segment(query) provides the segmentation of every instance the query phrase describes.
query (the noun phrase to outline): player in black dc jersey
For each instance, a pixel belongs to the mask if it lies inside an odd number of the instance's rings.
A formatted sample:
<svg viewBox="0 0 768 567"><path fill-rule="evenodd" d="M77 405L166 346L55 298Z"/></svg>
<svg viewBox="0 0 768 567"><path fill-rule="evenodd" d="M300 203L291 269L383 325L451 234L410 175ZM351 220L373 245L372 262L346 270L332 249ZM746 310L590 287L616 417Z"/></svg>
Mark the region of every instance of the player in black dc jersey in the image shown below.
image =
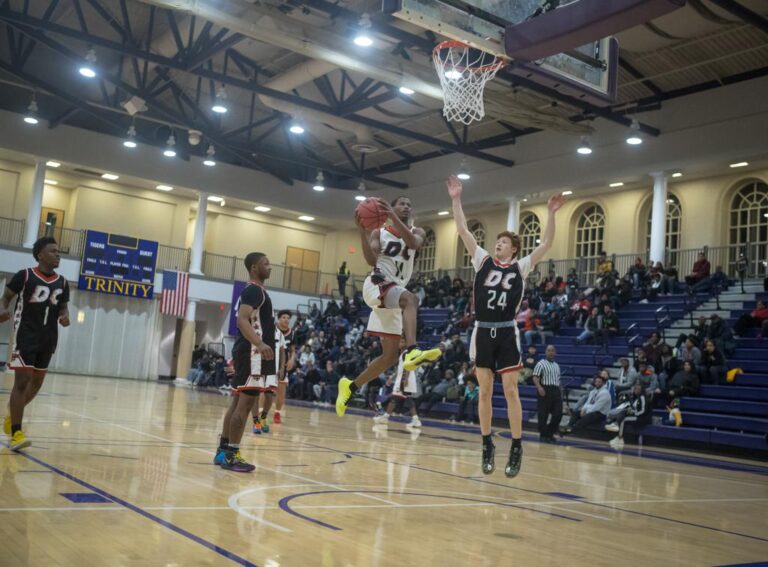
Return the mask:
<svg viewBox="0 0 768 567"><path fill-rule="evenodd" d="M495 450L491 434L493 382L495 373L501 374L507 405L512 444L505 474L511 478L519 473L522 457L522 410L518 390L518 372L522 367L519 332L515 320L523 295L525 278L551 247L555 233L555 215L565 202L563 195L552 196L548 203L548 222L540 244L528 257L516 258L521 244L518 235L508 231L501 232L497 237L493 256L480 247L467 226L461 203L462 183L452 175L446 184L453 204L453 213L458 232L472 259L476 274L473 287L476 322L470 345L470 358L474 361L479 385L479 413L483 445L482 469L485 474L491 474L495 468L494 458Z"/></svg>
<svg viewBox="0 0 768 567"><path fill-rule="evenodd" d="M24 410L36 395L41 387L51 359L56 349L59 324L65 327L70 324L67 306L69 299L69 288L66 279L54 271L60 264L60 254L56 241L50 237L44 237L35 242L32 253L39 266L18 271L7 284L0 302L0 322L7 321L11 316L9 309L14 296L18 296L13 316L15 345L9 367L15 371L14 383L9 402L9 414L4 418L3 432L11 437L11 449L16 451L31 445L21 428Z"/></svg>

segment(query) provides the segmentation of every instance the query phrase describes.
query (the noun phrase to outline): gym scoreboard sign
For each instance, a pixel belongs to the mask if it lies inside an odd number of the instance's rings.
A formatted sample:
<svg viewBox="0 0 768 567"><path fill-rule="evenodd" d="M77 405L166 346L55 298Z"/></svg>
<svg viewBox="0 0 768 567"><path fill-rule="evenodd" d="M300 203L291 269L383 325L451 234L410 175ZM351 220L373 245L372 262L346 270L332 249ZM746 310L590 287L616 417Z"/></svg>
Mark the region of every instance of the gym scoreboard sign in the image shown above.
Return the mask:
<svg viewBox="0 0 768 567"><path fill-rule="evenodd" d="M154 287L155 270L159 243L126 236L87 230L78 286L82 290L152 300Z"/></svg>

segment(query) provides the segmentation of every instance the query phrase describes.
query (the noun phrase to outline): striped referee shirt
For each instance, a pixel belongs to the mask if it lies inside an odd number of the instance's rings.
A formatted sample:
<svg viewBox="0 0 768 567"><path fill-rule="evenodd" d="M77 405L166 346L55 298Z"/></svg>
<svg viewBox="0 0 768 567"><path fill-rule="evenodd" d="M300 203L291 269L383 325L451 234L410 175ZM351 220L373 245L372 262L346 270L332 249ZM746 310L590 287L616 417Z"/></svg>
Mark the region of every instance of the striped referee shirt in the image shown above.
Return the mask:
<svg viewBox="0 0 768 567"><path fill-rule="evenodd" d="M551 362L546 359L543 359L538 362L533 371L533 375L539 377L541 386L560 386L560 366L555 362Z"/></svg>

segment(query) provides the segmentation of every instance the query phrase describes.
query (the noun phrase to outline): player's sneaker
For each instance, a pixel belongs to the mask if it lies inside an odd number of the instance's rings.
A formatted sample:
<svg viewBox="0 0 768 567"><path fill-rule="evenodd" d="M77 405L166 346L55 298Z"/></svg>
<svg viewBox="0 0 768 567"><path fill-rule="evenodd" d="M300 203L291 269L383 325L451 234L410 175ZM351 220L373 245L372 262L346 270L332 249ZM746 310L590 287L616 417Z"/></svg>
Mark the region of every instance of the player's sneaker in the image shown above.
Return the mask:
<svg viewBox="0 0 768 567"><path fill-rule="evenodd" d="M8 436L10 437L12 434L12 426L11 419L10 415L6 415L3 421L3 433Z"/></svg>
<svg viewBox="0 0 768 567"><path fill-rule="evenodd" d="M417 428L422 426L422 424L419 418L420 417L413 415L410 422L408 425L412 427L417 427Z"/></svg>
<svg viewBox="0 0 768 567"><path fill-rule="evenodd" d="M351 385L353 381L343 376L338 383L338 392L336 402L336 414L341 417L346 413L347 405L352 396Z"/></svg>
<svg viewBox="0 0 768 567"><path fill-rule="evenodd" d="M275 410L273 417L273 423L276 424L281 424L282 422L282 420L280 412L276 411Z"/></svg>
<svg viewBox="0 0 768 567"><path fill-rule="evenodd" d="M223 464L226 456L226 451L225 449L221 447L217 449L217 452L213 460L213 463L220 466Z"/></svg>
<svg viewBox="0 0 768 567"><path fill-rule="evenodd" d="M263 433L269 433L270 429L267 418L266 417L260 419L261 428Z"/></svg>
<svg viewBox="0 0 768 567"><path fill-rule="evenodd" d="M495 455L495 445L491 442L483 444L482 461L482 472L487 475L491 474L495 469L495 463L494 459Z"/></svg>
<svg viewBox="0 0 768 567"><path fill-rule="evenodd" d="M522 451L522 446L513 446L510 451L509 459L507 464L505 468L505 475L509 478L513 478L517 476L520 470L522 459L523 449Z"/></svg>
<svg viewBox="0 0 768 567"><path fill-rule="evenodd" d="M253 433L256 434L261 434L262 432L262 425L260 420L254 420L253 423Z"/></svg>
<svg viewBox="0 0 768 567"><path fill-rule="evenodd" d="M609 445L613 448L615 449L619 449L623 448L624 444L623 440L617 436L609 441Z"/></svg>
<svg viewBox="0 0 768 567"><path fill-rule="evenodd" d="M612 422L605 425L605 430L611 432L618 432L619 430L619 424L615 423L616 422Z"/></svg>
<svg viewBox="0 0 768 567"><path fill-rule="evenodd" d="M424 351L422 351L417 348L414 348L403 355L404 359L403 369L407 371L413 371L425 362L432 362L437 360L442 356L442 352L439 348L435 348Z"/></svg>
<svg viewBox="0 0 768 567"><path fill-rule="evenodd" d="M387 424L389 420L389 414L385 413L378 415L373 418L374 423L380 425Z"/></svg>
<svg viewBox="0 0 768 567"><path fill-rule="evenodd" d="M230 470L234 472L241 472L245 473L255 471L255 466L246 462L241 456L239 450L235 452L230 451L226 453L221 467L226 470Z"/></svg>
<svg viewBox="0 0 768 567"><path fill-rule="evenodd" d="M10 449L13 451L19 451L31 445L31 441L27 439L23 432L24 431L19 430L12 436L10 444Z"/></svg>

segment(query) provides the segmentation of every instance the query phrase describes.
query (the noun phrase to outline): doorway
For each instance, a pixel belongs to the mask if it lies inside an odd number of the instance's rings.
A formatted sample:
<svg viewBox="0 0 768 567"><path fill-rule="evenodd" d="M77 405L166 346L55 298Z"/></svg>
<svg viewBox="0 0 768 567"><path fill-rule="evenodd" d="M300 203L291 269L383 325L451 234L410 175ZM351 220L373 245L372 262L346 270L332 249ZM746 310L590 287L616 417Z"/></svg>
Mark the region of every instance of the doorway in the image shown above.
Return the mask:
<svg viewBox="0 0 768 567"><path fill-rule="evenodd" d="M319 265L320 253L316 251L289 246L287 248L283 286L287 289L307 293L317 293L317 288L319 280Z"/></svg>

